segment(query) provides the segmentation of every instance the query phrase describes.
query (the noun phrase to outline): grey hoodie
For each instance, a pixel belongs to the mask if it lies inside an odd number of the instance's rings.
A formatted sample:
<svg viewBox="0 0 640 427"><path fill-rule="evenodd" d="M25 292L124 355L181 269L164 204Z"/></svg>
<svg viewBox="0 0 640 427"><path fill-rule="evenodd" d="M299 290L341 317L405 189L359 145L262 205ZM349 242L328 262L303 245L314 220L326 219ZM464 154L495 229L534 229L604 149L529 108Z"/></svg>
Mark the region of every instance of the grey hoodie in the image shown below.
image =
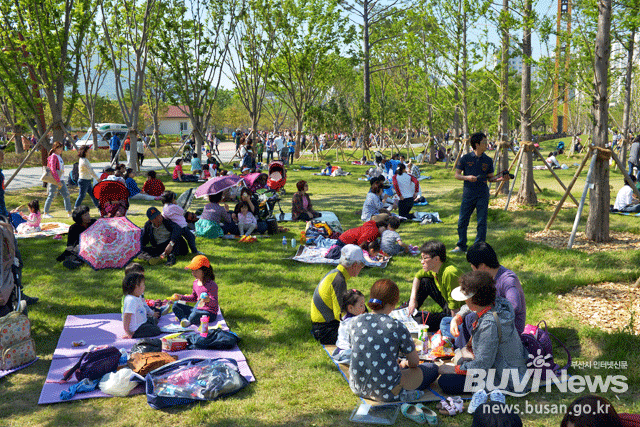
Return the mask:
<svg viewBox="0 0 640 427"><path fill-rule="evenodd" d="M473 360L463 362L460 367L462 370L477 369L487 370L492 368L496 370L494 382L496 386L500 385L503 370L517 369L521 380L527 369L528 352L524 348L514 324L515 315L511 304L504 297L496 297L495 306L479 319L477 326L472 333L472 348L474 355ZM498 326L492 312L496 312L500 322L502 338L499 342ZM513 391L513 384L512 377L509 377L508 389Z"/></svg>

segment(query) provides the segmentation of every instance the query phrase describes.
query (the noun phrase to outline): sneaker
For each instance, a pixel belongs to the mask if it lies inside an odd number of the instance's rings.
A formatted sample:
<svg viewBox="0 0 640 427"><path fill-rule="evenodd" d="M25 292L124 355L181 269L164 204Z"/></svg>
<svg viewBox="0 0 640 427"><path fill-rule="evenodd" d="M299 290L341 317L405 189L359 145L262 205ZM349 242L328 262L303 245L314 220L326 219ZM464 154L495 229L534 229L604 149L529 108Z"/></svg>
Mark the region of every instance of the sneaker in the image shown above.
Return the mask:
<svg viewBox="0 0 640 427"><path fill-rule="evenodd" d="M175 265L177 261L175 256L174 254L170 254L165 264L167 266L171 266Z"/></svg>
<svg viewBox="0 0 640 427"><path fill-rule="evenodd" d="M496 390L491 391L488 395L488 399L493 402L499 402L505 404L506 400L505 396L501 391L496 389Z"/></svg>
<svg viewBox="0 0 640 427"><path fill-rule="evenodd" d="M186 328L190 326L192 324L186 319L182 319L180 322L180 326L184 328Z"/></svg>
<svg viewBox="0 0 640 427"><path fill-rule="evenodd" d="M53 216L47 213L43 213L45 214L42 214L42 218L45 219L52 219L53 217Z"/></svg>
<svg viewBox="0 0 640 427"><path fill-rule="evenodd" d="M172 310L172 304L168 304L163 308L162 309L160 314L163 316L169 314Z"/></svg>
<svg viewBox="0 0 640 427"><path fill-rule="evenodd" d="M469 414L473 414L478 407L483 404L487 402L488 395L484 389L483 389L476 391L473 395L467 411Z"/></svg>
<svg viewBox="0 0 640 427"><path fill-rule="evenodd" d="M409 402L416 401L420 399L421 399L424 394L424 392L419 390L402 390L401 394L400 392L399 400L405 402Z"/></svg>
<svg viewBox="0 0 640 427"><path fill-rule="evenodd" d="M466 250L464 250L458 247L454 248L454 249L449 252L451 253L466 253Z"/></svg>

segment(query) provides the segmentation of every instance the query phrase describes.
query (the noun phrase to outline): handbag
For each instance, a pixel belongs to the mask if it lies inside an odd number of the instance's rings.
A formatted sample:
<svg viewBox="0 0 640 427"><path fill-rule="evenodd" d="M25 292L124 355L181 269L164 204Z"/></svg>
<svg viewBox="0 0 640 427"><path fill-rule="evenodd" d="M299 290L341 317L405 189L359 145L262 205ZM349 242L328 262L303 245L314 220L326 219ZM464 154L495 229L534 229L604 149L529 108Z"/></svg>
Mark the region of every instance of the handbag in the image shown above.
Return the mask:
<svg viewBox="0 0 640 427"><path fill-rule="evenodd" d="M41 181L47 183L57 185L58 183L53 176L51 170L47 167L40 178Z"/></svg>

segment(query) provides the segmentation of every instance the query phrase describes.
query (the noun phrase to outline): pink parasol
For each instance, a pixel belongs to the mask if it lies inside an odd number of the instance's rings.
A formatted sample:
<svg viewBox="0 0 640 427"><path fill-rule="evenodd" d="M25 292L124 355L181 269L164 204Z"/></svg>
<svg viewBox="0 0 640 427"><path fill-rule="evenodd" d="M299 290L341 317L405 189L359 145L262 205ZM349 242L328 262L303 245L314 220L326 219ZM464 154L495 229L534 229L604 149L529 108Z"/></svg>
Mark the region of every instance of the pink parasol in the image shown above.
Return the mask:
<svg viewBox="0 0 640 427"><path fill-rule="evenodd" d="M80 249L79 256L95 270L107 268L124 268L141 250L141 229L125 217L114 217L112 218L100 218L80 235Z"/></svg>
<svg viewBox="0 0 640 427"><path fill-rule="evenodd" d="M196 197L204 197L221 192L242 182L244 177L235 175L227 175L212 178L197 188L195 194Z"/></svg>

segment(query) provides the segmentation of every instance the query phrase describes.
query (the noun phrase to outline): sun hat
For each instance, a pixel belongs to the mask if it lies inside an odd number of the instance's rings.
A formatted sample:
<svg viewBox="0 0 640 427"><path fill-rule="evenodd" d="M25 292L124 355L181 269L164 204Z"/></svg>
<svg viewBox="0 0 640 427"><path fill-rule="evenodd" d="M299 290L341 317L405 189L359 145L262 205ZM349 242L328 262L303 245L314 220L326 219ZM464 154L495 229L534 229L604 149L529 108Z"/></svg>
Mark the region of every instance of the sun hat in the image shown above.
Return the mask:
<svg viewBox="0 0 640 427"><path fill-rule="evenodd" d="M454 300L459 301L465 301L470 298L474 296L475 293L465 294L462 290L460 286L458 286L451 292L451 296Z"/></svg>
<svg viewBox="0 0 640 427"><path fill-rule="evenodd" d="M161 214L159 210L155 207L149 207L146 214L149 220L152 220L156 218L157 216Z"/></svg>
<svg viewBox="0 0 640 427"><path fill-rule="evenodd" d="M192 260L185 268L186 269L195 270L199 269L203 267L210 267L210 263L208 259L205 255L196 255Z"/></svg>
<svg viewBox="0 0 640 427"><path fill-rule="evenodd" d="M365 261L362 250L359 246L353 244L349 244L344 246L341 251L340 264L346 264L350 265L356 262L363 264L365 264Z"/></svg>

